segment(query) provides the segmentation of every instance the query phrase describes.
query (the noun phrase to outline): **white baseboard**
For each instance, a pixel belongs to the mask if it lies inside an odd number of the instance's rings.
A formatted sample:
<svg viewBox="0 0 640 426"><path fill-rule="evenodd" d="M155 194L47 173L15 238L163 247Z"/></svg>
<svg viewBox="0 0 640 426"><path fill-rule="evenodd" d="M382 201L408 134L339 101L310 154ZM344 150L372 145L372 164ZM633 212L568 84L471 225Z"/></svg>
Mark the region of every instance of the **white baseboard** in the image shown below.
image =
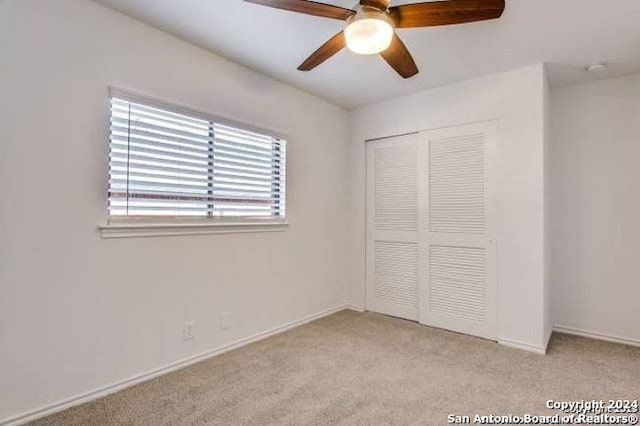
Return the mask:
<svg viewBox="0 0 640 426"><path fill-rule="evenodd" d="M548 331L544 341L544 354L546 354L548 350L549 345L552 335L554 331L553 327L550 327L550 329Z"/></svg>
<svg viewBox="0 0 640 426"><path fill-rule="evenodd" d="M593 339L606 341L616 343L640 347L640 340L622 337L618 336L595 332L588 331L571 327L563 326L554 326L554 331L561 333L574 335Z"/></svg>
<svg viewBox="0 0 640 426"><path fill-rule="evenodd" d="M138 384L142 383L171 372L222 354L258 341L265 339L310 322L346 309L355 309L350 305L344 304L302 318L214 349L164 366L93 390L75 396L16 416L0 420L0 426L23 424L64 410L77 405L88 402Z"/></svg>
<svg viewBox="0 0 640 426"><path fill-rule="evenodd" d="M366 310L365 308L357 305L351 304L347 304L346 303L345 308L351 310L358 312L365 312Z"/></svg>
<svg viewBox="0 0 640 426"><path fill-rule="evenodd" d="M522 342L504 339L501 339L497 341L499 344L510 348L522 350L534 353L541 355L546 355L546 347L541 347Z"/></svg>

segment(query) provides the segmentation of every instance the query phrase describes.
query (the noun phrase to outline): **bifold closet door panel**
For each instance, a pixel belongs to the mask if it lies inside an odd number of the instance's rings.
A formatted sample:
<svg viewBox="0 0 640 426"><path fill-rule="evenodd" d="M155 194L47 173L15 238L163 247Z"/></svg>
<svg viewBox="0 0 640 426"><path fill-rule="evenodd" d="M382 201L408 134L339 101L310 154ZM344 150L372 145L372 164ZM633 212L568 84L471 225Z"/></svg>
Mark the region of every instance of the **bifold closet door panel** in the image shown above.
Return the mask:
<svg viewBox="0 0 640 426"><path fill-rule="evenodd" d="M418 320L419 290L418 204L417 181L417 135L409 135L380 140L367 143L367 203L366 272L367 310L413 320Z"/></svg>
<svg viewBox="0 0 640 426"><path fill-rule="evenodd" d="M495 179L497 140L497 122L484 122L429 131L420 133L418 171L420 286L420 323L491 339L497 338L497 300L495 218Z"/></svg>

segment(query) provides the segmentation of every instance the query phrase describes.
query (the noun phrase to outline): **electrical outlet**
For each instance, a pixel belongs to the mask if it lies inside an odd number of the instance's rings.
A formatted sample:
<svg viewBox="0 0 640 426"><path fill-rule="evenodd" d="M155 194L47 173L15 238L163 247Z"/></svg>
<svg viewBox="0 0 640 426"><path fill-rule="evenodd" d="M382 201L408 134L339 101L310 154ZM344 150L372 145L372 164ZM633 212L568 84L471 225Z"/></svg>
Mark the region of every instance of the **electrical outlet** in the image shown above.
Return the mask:
<svg viewBox="0 0 640 426"><path fill-rule="evenodd" d="M189 322L185 322L184 325L183 333L183 337L185 341L192 340L194 339L194 323L195 322L191 321Z"/></svg>
<svg viewBox="0 0 640 426"><path fill-rule="evenodd" d="M229 329L230 328L229 319L229 313L222 313L220 316L220 330L224 331Z"/></svg>

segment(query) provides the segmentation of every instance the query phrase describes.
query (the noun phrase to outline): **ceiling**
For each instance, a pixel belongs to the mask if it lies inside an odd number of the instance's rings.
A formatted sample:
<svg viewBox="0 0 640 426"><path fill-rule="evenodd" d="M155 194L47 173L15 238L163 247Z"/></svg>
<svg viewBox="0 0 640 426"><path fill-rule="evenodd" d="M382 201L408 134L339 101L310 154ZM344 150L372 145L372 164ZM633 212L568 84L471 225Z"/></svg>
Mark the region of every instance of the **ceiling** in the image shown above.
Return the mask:
<svg viewBox="0 0 640 426"><path fill-rule="evenodd" d="M640 71L640 0L507 0L507 9L500 20L444 27L397 30L413 54L421 74L404 81L378 56L360 56L344 50L311 72L299 72L296 68L304 59L329 38L342 29L343 22L263 7L238 0L96 0L101 3L253 69L311 93L343 107L350 109L418 91L541 62L547 62L552 86L562 86L622 75ZM596 73L586 73L583 66L606 61L607 70ZM357 0L330 0L325 2L351 8ZM392 6L416 1L393 1Z"/></svg>

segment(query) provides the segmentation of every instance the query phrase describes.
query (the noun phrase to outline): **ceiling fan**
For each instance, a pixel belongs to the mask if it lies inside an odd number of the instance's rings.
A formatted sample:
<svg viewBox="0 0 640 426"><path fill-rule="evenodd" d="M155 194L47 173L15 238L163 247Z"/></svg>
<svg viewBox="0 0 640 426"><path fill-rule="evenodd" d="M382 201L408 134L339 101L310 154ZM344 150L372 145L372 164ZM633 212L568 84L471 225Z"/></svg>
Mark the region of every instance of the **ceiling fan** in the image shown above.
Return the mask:
<svg viewBox="0 0 640 426"><path fill-rule="evenodd" d="M305 0L243 0L250 3L311 15L347 21L344 30L335 35L312 54L297 69L301 71L310 71L341 50L346 46L357 54L380 54L393 69L404 78L412 77L419 72L414 60L406 47L394 30L398 28L412 28L458 24L499 18L505 9L505 0L446 0L409 4L389 7L390 0L361 0L352 10L328 4Z"/></svg>

